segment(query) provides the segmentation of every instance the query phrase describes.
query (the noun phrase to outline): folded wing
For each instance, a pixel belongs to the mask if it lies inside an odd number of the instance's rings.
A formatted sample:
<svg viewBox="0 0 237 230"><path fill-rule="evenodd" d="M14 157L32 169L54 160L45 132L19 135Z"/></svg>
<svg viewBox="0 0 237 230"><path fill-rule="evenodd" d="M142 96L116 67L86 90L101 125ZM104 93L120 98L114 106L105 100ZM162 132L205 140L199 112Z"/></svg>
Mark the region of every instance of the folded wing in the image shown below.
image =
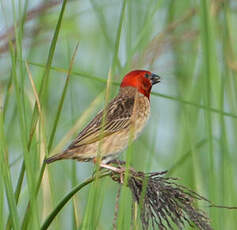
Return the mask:
<svg viewBox="0 0 237 230"><path fill-rule="evenodd" d="M103 111L99 112L91 122L83 129L72 143L68 147L65 151L71 150L80 146L93 143L100 140L105 137L121 130L128 128L131 122L131 118L133 110L134 98L120 97L115 97L108 105Z"/></svg>

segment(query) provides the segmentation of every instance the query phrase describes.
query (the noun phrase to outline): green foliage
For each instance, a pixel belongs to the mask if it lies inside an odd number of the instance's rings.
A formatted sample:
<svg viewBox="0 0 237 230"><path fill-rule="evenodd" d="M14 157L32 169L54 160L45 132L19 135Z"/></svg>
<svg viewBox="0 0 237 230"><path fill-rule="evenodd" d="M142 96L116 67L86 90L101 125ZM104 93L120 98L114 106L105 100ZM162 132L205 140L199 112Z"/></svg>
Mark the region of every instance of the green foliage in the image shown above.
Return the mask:
<svg viewBox="0 0 237 230"><path fill-rule="evenodd" d="M148 69L162 77L161 83L153 88L151 99L152 114L149 123L144 132L121 157L132 167L149 172L170 169L169 175L182 178L182 183L206 197L217 204L237 206L236 164L237 134L237 60L236 5L233 0L225 1L123 0L57 1L11 1L0 2L0 26L5 29L0 32L0 64L1 68L0 93L0 229L46 229L50 226L54 229L112 229L118 185L111 180L90 178L94 170L92 164L64 161L60 161L48 166L44 162L45 157L56 153L66 147L72 139L89 120L105 104L107 78L111 77L112 86L109 93L112 97L116 94L123 75L132 69ZM129 190L122 186L120 197L118 214L115 222L119 229L129 229L132 222L134 229L142 229L136 206L131 212L132 197ZM229 210L206 208L201 202L196 205L208 212L214 229L235 229L237 213ZM35 92L30 81L31 76L37 92ZM25 63L28 63L30 72L27 72ZM79 41L78 51L75 47Z"/></svg>

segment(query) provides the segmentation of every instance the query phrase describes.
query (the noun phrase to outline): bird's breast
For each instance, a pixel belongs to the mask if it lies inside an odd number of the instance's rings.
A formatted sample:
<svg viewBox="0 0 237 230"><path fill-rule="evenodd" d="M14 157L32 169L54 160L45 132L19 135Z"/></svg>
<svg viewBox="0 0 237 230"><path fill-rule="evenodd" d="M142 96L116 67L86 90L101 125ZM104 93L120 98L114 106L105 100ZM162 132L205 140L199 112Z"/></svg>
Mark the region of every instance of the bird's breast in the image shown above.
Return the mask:
<svg viewBox="0 0 237 230"><path fill-rule="evenodd" d="M148 98L144 96L138 96L134 105L134 109L133 113L132 120L131 132L134 132L134 138L132 139L136 139L141 133L147 122L149 118L150 114L150 103Z"/></svg>

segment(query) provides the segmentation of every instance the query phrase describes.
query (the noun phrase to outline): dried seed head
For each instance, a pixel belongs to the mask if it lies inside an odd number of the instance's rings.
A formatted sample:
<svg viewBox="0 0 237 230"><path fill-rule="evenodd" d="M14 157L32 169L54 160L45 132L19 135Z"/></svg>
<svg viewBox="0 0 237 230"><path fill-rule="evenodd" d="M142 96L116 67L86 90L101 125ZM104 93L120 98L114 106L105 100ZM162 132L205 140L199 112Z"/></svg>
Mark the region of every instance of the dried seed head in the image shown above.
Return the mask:
<svg viewBox="0 0 237 230"><path fill-rule="evenodd" d="M140 216L143 228L145 230L151 225L153 229L158 228L162 230L174 229L175 224L180 229L184 229L185 225L195 226L201 230L212 230L208 218L204 212L195 207L195 200L203 200L209 202L208 200L185 187L176 183L177 178L165 177L167 171L163 172L151 173L146 174L142 172L136 172L133 168L128 171L128 176L127 185L130 189L132 193L134 201L138 203L140 207ZM123 176L115 172L112 173L112 179L121 184L121 178L125 177L123 169Z"/></svg>

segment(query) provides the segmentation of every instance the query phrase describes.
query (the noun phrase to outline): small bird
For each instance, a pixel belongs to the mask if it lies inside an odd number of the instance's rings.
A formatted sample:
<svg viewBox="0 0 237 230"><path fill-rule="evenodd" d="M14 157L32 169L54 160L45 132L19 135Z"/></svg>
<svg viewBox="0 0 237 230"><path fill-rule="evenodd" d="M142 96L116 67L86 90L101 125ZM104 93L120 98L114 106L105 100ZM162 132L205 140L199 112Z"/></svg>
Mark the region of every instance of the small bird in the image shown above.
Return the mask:
<svg viewBox="0 0 237 230"><path fill-rule="evenodd" d="M160 76L145 70L134 70L125 75L121 83L118 95L106 106L104 110L100 111L78 135L70 145L62 152L46 159L46 163L50 163L58 160L67 159L75 159L79 161L94 161L98 158L102 159L102 163L106 164L116 159L119 153L123 151L128 145L130 143L136 139L143 129L150 115L150 94L152 86L160 82Z"/></svg>

